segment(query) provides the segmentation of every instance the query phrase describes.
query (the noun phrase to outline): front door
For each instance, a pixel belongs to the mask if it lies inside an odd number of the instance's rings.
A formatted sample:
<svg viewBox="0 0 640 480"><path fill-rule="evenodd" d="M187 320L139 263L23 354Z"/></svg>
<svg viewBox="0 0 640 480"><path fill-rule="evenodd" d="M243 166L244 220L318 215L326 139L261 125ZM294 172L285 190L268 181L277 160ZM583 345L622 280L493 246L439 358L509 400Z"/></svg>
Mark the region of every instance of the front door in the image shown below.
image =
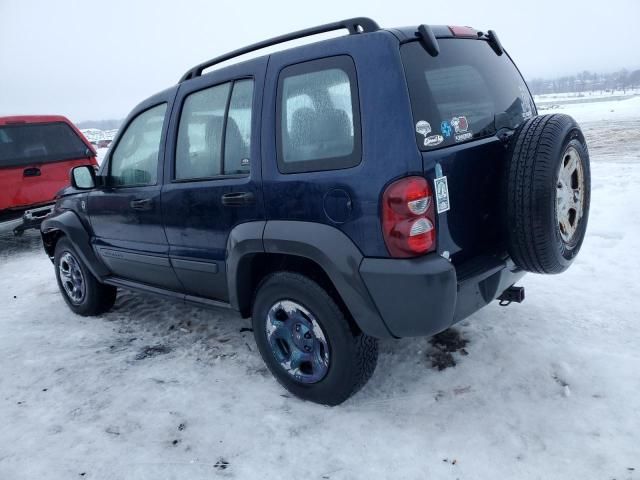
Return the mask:
<svg viewBox="0 0 640 480"><path fill-rule="evenodd" d="M171 290L181 291L181 286L170 264L168 256L168 244L162 223L161 208L161 182L164 135L164 130L169 110L167 101L149 106L139 113L127 124L101 170L101 174L106 177L106 185L90 193L88 197L87 210L94 234L93 242L96 252L112 272L113 276Z"/></svg>
<svg viewBox="0 0 640 480"><path fill-rule="evenodd" d="M223 74L214 73L190 81L180 87L169 127L170 139L167 143L166 181L162 193L162 210L172 265L187 294L224 302L228 302L225 256L228 236L233 227L241 223L264 219L264 208L262 198L259 141L259 105L266 60L259 59L226 70Z"/></svg>

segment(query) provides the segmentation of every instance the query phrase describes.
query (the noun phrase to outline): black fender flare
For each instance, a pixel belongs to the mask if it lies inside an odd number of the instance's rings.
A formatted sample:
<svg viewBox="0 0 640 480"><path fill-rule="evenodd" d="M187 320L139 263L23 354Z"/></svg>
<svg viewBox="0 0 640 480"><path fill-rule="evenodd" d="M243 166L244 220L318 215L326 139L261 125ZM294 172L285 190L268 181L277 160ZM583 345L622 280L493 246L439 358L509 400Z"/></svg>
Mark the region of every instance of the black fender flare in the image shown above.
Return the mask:
<svg viewBox="0 0 640 480"><path fill-rule="evenodd" d="M243 313L243 306L251 301L251 284L248 280L252 272L248 269L249 260L256 254L265 252L262 237L267 221L253 221L236 225L231 231L227 240L226 256L225 263L229 302L232 308Z"/></svg>
<svg viewBox="0 0 640 480"><path fill-rule="evenodd" d="M243 300L247 301L243 287L251 282L246 280L248 272L243 267L243 259L258 253L272 253L303 257L314 262L327 274L359 328L367 334L379 338L394 338L382 318L359 272L360 265L364 256L347 235L336 228L325 224L300 221L286 221L274 220L244 223L236 226L229 235L227 246L227 279L229 290L229 299L232 307L239 311Z"/></svg>
<svg viewBox="0 0 640 480"><path fill-rule="evenodd" d="M66 210L45 219L41 225L41 234L46 251L47 238L56 233L61 232L72 243L81 259L94 276L100 281L111 273L97 256L92 248L89 233L75 212L70 210ZM52 259L54 251L47 251L47 253Z"/></svg>

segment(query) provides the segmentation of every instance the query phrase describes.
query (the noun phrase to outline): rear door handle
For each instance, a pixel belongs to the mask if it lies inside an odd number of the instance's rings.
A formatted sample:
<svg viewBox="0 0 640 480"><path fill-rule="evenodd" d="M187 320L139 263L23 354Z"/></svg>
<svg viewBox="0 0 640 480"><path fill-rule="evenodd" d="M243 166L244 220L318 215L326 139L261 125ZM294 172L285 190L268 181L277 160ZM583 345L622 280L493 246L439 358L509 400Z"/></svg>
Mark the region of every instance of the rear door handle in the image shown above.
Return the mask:
<svg viewBox="0 0 640 480"><path fill-rule="evenodd" d="M41 175L41 171L39 168L35 167L32 167L24 169L23 174L24 177L32 177L39 176Z"/></svg>
<svg viewBox="0 0 640 480"><path fill-rule="evenodd" d="M152 204L152 200L151 198L147 198L145 199L139 199L133 200L130 202L130 206L132 209L139 210L151 210Z"/></svg>
<svg viewBox="0 0 640 480"><path fill-rule="evenodd" d="M255 203L255 196L253 192L230 192L222 195L221 199L222 205L227 206L241 206L250 205Z"/></svg>

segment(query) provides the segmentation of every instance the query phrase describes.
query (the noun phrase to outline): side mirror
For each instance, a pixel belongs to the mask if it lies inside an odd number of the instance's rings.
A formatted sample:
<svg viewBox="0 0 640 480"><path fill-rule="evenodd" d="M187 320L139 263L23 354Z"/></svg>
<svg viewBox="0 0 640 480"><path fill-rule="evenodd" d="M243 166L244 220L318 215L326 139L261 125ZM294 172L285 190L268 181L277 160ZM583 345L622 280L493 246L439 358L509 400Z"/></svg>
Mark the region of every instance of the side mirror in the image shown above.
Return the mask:
<svg viewBox="0 0 640 480"><path fill-rule="evenodd" d="M87 190L95 188L96 184L96 173L94 167L91 165L84 165L75 167L71 170L70 177L70 182L72 186L76 189L81 190Z"/></svg>

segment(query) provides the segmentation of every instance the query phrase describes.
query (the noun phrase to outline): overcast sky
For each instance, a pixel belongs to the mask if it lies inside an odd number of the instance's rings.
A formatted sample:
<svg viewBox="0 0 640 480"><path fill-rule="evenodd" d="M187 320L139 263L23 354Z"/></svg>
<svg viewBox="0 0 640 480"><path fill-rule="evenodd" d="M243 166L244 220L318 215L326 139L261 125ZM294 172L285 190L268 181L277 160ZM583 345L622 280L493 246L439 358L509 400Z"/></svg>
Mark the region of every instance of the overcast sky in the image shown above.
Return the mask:
<svg viewBox="0 0 640 480"><path fill-rule="evenodd" d="M61 113L76 121L122 118L142 99L175 83L190 66L229 50L289 31L354 16L371 16L383 27L414 25L421 23L470 25L480 30L494 29L527 78L575 73L582 70L605 71L640 68L640 37L637 31L640 18L640 0L530 0L494 1L490 0L408 1L393 0L245 1L209 1L61 0L50 1L0 0L0 114Z"/></svg>

